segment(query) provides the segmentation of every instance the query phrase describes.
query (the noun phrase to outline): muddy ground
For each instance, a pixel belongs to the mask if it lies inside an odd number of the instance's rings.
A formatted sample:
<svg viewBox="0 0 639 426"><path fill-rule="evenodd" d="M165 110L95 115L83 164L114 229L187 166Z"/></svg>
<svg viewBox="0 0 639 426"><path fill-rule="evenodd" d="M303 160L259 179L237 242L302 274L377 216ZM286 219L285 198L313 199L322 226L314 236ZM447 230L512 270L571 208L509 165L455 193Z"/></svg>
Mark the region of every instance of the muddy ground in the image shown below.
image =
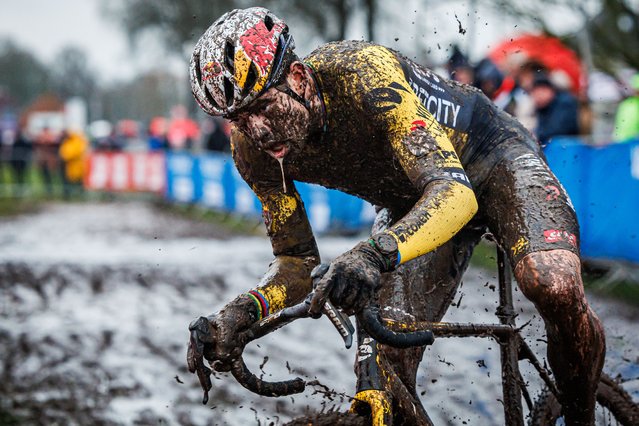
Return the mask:
<svg viewBox="0 0 639 426"><path fill-rule="evenodd" d="M198 425L280 424L309 408L347 407L348 398L327 397L310 389L298 396L278 399L253 396L226 376L218 375L207 407L201 404L201 393L196 378L188 373L184 363L188 323L195 317L215 311L234 296L254 286L272 257L266 237L239 237L213 225L195 222L162 212L144 203L50 204L37 213L0 221L0 424L13 420L21 424L165 424ZM422 399L437 424L502 424L498 348L490 341L478 339L441 339L425 353L418 379ZM247 348L247 362L257 372L262 368L265 378L317 378L337 392L352 396L354 388L352 369L354 349L345 350L338 335L325 319L300 321ZM639 309L590 295L591 301L606 325L608 349L606 370L625 379L625 387L639 400L639 337L635 330ZM495 274L478 269L470 269L446 318L455 321L492 320L497 293L491 287ZM534 347L543 350L543 329L531 306L515 291L521 322L533 319L527 329ZM355 245L355 238L319 238L319 247L326 260ZM533 375L526 374L535 393L538 389Z"/></svg>

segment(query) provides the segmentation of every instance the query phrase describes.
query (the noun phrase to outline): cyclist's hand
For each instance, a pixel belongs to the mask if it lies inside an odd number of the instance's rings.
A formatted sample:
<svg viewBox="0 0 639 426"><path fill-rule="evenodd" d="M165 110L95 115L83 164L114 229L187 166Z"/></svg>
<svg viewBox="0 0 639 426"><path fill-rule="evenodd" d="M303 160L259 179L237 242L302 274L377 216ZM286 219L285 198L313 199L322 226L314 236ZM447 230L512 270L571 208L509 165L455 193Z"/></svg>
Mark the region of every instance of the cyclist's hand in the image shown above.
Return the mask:
<svg viewBox="0 0 639 426"><path fill-rule="evenodd" d="M215 371L229 371L231 367L231 361L240 356L243 350L245 343L242 338L242 331L246 330L255 320L253 316L254 306L252 302L244 296L240 297L227 305L219 313L206 317L201 317L195 320L189 325L190 337L187 354L187 364L190 372L200 375L203 365L203 359L207 359Z"/></svg>
<svg viewBox="0 0 639 426"><path fill-rule="evenodd" d="M342 308L348 314L358 312L367 305L380 283L380 276L382 271L386 270L386 259L368 242L362 242L354 248L336 258L328 268L319 266L314 269L311 275L317 284L310 308L310 314L317 317L328 297L335 306Z"/></svg>

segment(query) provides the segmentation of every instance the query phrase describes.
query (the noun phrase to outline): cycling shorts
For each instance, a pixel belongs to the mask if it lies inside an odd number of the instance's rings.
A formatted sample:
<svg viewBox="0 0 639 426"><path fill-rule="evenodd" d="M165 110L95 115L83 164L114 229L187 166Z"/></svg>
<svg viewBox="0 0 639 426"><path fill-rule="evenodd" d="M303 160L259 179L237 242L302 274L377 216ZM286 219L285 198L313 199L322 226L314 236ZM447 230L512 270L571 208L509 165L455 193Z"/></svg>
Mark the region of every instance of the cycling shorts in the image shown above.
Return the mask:
<svg viewBox="0 0 639 426"><path fill-rule="evenodd" d="M517 139L504 142L493 152L488 155L493 158L499 158L482 183L476 190L479 206L479 213L477 219L485 223L500 244L507 250L513 267L526 255L533 252L557 249L565 249L579 255L579 227L575 211L567 193L550 169L540 148Z"/></svg>

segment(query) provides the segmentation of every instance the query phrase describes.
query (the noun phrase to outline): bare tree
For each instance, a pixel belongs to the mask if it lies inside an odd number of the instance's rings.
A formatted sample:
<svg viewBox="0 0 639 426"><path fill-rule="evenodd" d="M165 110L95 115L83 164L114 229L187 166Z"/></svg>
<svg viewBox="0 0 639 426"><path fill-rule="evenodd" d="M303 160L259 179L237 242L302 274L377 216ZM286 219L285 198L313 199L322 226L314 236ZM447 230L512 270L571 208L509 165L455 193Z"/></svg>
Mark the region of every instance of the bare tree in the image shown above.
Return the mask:
<svg viewBox="0 0 639 426"><path fill-rule="evenodd" d="M50 89L50 81L49 74L45 65L38 60L33 54L27 50L23 49L10 40L0 40L0 89L3 93L4 102L8 103L17 108L20 109L27 105L40 94Z"/></svg>
<svg viewBox="0 0 639 426"><path fill-rule="evenodd" d="M368 40L373 41L375 40L375 35L377 12L377 0L362 0L366 13L366 25L368 36Z"/></svg>
<svg viewBox="0 0 639 426"><path fill-rule="evenodd" d="M122 26L132 44L145 32L159 29L159 35L168 50L182 55L185 43L192 43L217 18L231 9L250 6L246 1L238 0L183 0L178 2L169 0L123 0L118 3L104 3L103 7L108 15ZM378 0L325 0L320 2L304 0L264 0L263 5L284 17L294 16L311 25L309 29L327 41L344 39L351 19L357 7L363 7L366 15L366 24L369 39L373 40Z"/></svg>
<svg viewBox="0 0 639 426"><path fill-rule="evenodd" d="M326 0L322 1L294 0L268 0L263 3L277 14L285 18L291 17L295 17L309 24L311 29L321 37L328 41L345 39L348 24L354 10L355 0Z"/></svg>
<svg viewBox="0 0 639 426"><path fill-rule="evenodd" d="M611 0L603 0L603 7L601 12L591 20L589 20L586 26L592 46L594 65L601 69L611 71L620 63L628 65L639 71L639 10L633 10L629 5L629 1Z"/></svg>
<svg viewBox="0 0 639 426"><path fill-rule="evenodd" d="M144 33L150 30L159 29L158 33L167 51L182 55L184 45L197 39L213 21L226 12L237 7L242 7L242 2L238 0L183 0L179 1L167 0L123 0L117 3L103 3L103 7L107 15L120 24L127 34L132 45Z"/></svg>
<svg viewBox="0 0 639 426"><path fill-rule="evenodd" d="M78 48L69 46L61 50L55 57L51 68L52 76L52 84L55 91L62 99L74 96L78 96L86 98L90 98L97 86L93 71L89 68L87 55L84 51Z"/></svg>
<svg viewBox="0 0 639 426"><path fill-rule="evenodd" d="M179 97L179 85L186 84L174 76L161 70L153 71L137 76L135 80L127 82L113 83L108 87L104 89L101 95L102 108L104 118L114 121L121 119L134 117L140 120L147 121L156 116L166 116Z"/></svg>
<svg viewBox="0 0 639 426"><path fill-rule="evenodd" d="M270 0L265 3L277 12L281 12L283 16L294 15L303 19L313 25L316 32L324 39L328 41L341 40L345 39L348 27L357 8L362 8L366 17L366 29L369 40L374 40L378 5L378 0L325 0L321 2L302 0Z"/></svg>

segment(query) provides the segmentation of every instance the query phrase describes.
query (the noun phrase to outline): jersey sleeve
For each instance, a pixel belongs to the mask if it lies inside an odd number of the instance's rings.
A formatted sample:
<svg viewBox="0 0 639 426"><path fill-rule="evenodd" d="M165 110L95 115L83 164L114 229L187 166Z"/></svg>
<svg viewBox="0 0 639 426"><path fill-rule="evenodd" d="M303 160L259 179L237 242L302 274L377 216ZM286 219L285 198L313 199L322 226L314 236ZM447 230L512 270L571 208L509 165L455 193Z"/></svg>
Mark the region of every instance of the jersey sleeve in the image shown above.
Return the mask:
<svg viewBox="0 0 639 426"><path fill-rule="evenodd" d="M397 240L399 251L398 263L402 263L431 251L446 242L466 224L476 212L478 207L472 187L452 144L444 130L411 89L400 64L394 53L380 46L369 46L360 52L367 71L361 82L362 104L371 114L380 132L387 134L395 156L411 182L424 194L408 214L386 231Z"/></svg>
<svg viewBox="0 0 639 426"><path fill-rule="evenodd" d="M319 253L303 203L293 181L287 178L284 183L278 162L253 146L252 142L239 131L233 130L231 140L233 159L240 174L257 196L262 205L262 215L276 258L256 289L250 291L261 304L263 317L299 301L310 292L311 287L310 272L315 265L319 263Z"/></svg>

